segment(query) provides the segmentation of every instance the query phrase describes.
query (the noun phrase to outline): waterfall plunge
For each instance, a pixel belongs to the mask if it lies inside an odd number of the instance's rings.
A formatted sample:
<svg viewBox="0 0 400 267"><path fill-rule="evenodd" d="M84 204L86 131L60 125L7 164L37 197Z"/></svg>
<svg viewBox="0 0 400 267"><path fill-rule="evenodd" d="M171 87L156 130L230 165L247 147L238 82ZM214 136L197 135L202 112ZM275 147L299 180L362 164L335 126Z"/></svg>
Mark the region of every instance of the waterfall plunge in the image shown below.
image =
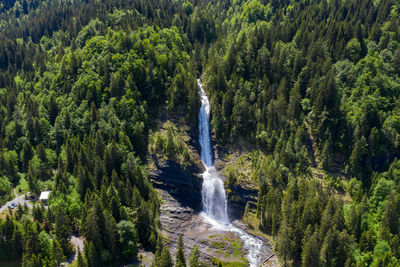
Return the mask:
<svg viewBox="0 0 400 267"><path fill-rule="evenodd" d="M197 79L200 90L201 104L202 104L199 113L199 140L201 148L201 158L206 170L203 174L202 199L204 213L203 214L203 218L215 228L219 230L234 232L243 240L244 245L248 250L247 258L249 262L249 267L256 267L260 259L260 252L262 245L262 241L246 233L242 230L229 223L229 219L227 213L227 200L223 182L219 177L217 172L213 164L213 154L211 144L209 123L210 111L210 106L208 98L199 79Z"/></svg>
<svg viewBox="0 0 400 267"><path fill-rule="evenodd" d="M223 182L219 177L213 165L212 153L209 124L210 108L209 101L203 88L199 80L198 80L202 105L199 114L199 140L201 147L201 158L206 170L203 174L202 199L204 211L211 218L224 223L228 223L227 208L227 201Z"/></svg>

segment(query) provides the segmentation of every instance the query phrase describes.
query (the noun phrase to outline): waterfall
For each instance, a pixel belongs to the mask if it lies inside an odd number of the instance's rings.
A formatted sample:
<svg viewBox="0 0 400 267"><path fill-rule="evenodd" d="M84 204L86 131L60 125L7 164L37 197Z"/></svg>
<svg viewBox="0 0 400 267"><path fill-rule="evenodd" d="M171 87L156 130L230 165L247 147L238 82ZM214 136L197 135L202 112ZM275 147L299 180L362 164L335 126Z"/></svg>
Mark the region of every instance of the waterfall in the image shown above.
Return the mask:
<svg viewBox="0 0 400 267"><path fill-rule="evenodd" d="M248 251L247 259L248 259L250 267L256 267L260 260L260 252L263 244L261 240L230 224L227 212L227 199L223 181L219 177L217 172L213 164L213 153L210 136L210 104L208 98L200 81L200 79L197 80L200 89L199 93L201 98L201 107L199 113L199 139L201 150L201 159L206 169L202 175L203 177L202 192L203 218L215 228L219 230L234 232L242 239L244 246Z"/></svg>
<svg viewBox="0 0 400 267"><path fill-rule="evenodd" d="M210 106L209 101L203 88L199 80L198 81L200 89L201 103L202 103L199 114L199 140L201 148L201 158L206 170L203 174L202 197L203 207L206 214L211 218L224 223L228 223L227 208L227 201L223 181L219 178L214 166L213 166L213 161L209 126Z"/></svg>

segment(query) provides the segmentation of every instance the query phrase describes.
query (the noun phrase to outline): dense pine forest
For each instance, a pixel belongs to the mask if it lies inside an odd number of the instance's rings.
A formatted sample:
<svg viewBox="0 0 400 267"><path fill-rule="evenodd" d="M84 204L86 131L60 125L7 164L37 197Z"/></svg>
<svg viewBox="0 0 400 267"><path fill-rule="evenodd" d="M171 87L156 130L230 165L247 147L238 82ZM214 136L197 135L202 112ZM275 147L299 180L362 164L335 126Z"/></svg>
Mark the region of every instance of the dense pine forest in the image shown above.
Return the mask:
<svg viewBox="0 0 400 267"><path fill-rule="evenodd" d="M25 192L37 197L42 191L52 190L47 206L36 202L0 213L0 262L12 261L24 266L60 266L77 253L75 266L119 266L138 263L138 250L154 252L153 266L205 266L212 263L200 262L198 247L194 248L191 257L185 259L181 236L176 259L172 257L160 230L159 208L163 200L154 188L149 176L148 155L154 150L165 151L165 155L181 164L193 161L193 155L171 130L164 136L154 134L161 116L183 118L187 126L196 129L200 104L197 77L202 80L210 100L212 133L216 147L226 147L227 153L238 148L249 154L247 165L233 166L224 184L228 193L241 186L240 168L247 167L248 178L256 187L255 202L246 206L244 221L270 238L282 266L400 266L400 84L400 2L396 0L120 0L6 0L0 4L0 205ZM84 238L83 252L78 253L70 241L72 234Z"/></svg>

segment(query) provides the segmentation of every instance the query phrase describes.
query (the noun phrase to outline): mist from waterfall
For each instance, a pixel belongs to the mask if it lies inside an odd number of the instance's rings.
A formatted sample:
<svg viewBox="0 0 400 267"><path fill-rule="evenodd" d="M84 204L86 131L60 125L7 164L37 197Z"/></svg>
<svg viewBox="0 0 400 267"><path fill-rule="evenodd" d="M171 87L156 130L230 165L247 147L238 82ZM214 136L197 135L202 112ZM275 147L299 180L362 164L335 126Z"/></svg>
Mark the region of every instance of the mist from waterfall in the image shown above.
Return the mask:
<svg viewBox="0 0 400 267"><path fill-rule="evenodd" d="M227 213L227 199L223 181L219 177L217 172L213 164L213 153L210 136L210 104L208 98L200 81L200 79L197 80L200 89L199 93L201 98L201 107L199 113L199 140L201 148L201 159L206 169L203 175L202 193L203 215L204 220L211 224L213 228L224 231L234 232L241 238L244 244L244 247L248 249L248 253L247 257L250 267L256 267L260 259L260 252L262 245L262 241L255 237L232 225L229 221Z"/></svg>

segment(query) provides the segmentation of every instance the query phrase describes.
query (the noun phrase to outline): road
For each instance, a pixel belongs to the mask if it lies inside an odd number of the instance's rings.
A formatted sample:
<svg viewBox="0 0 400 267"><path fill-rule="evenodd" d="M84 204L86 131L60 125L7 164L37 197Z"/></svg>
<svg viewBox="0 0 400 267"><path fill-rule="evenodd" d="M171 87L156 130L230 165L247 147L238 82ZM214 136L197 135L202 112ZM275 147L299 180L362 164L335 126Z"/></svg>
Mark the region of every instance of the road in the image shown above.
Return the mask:
<svg viewBox="0 0 400 267"><path fill-rule="evenodd" d="M18 205L22 205L22 206L26 204L29 208L32 208L33 206L30 202L29 200L25 200L25 194L21 194L23 195L18 196L12 200L10 201L9 201L2 206L0 208L0 214L4 211L8 209L8 206L12 204L12 203L16 203Z"/></svg>

